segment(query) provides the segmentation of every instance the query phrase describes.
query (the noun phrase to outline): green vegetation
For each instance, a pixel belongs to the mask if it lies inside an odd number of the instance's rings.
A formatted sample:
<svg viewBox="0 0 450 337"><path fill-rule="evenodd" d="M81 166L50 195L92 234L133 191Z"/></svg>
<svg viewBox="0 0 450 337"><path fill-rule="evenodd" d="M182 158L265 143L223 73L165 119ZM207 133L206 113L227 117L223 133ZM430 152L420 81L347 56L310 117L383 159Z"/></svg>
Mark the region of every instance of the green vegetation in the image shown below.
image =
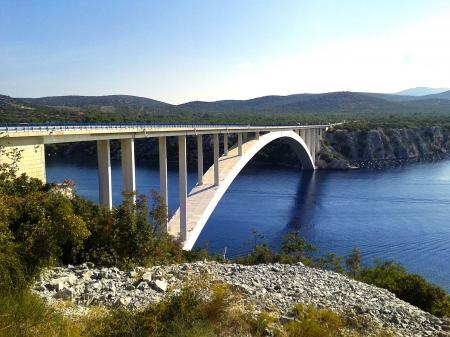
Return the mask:
<svg viewBox="0 0 450 337"><path fill-rule="evenodd" d="M322 94L305 94L285 96L269 96L246 100L234 100L211 102L194 102L178 105L173 105L145 98L121 95L105 96L67 96L30 99L18 99L0 95L0 123L72 122L128 122L169 123L231 123L254 124L294 124L298 123L309 124L347 122L343 127L354 130L364 130L380 127L419 127L441 125L446 127L450 126L450 99L441 97L422 99L417 99L405 96L348 92L337 92Z"/></svg>
<svg viewBox="0 0 450 337"><path fill-rule="evenodd" d="M377 261L374 266L363 269L355 275L358 280L384 288L394 293L397 297L439 317L446 316L450 316L450 296L442 289L430 283L420 276L416 274L407 273L404 267L393 262L383 262Z"/></svg>

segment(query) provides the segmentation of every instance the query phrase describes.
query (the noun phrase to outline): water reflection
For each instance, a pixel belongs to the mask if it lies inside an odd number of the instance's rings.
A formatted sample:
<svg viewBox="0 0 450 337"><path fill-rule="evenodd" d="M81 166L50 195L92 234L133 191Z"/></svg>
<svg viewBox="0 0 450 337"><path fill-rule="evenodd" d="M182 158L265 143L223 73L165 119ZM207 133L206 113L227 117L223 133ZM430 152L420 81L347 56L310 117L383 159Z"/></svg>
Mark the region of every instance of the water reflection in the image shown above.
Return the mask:
<svg viewBox="0 0 450 337"><path fill-rule="evenodd" d="M315 171L303 171L301 174L301 178L298 184L294 207L291 212L289 221L286 225L285 231L296 231L312 225L312 223L316 209L317 199L319 195L317 189L316 178L317 176Z"/></svg>

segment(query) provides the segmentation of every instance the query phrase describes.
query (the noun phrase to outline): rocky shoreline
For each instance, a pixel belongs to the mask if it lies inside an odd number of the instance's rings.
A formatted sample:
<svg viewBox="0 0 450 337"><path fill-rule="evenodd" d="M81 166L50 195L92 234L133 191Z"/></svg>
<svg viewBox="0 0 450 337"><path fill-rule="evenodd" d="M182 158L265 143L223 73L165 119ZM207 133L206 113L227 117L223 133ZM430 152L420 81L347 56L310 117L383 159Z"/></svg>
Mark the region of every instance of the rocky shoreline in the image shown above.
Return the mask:
<svg viewBox="0 0 450 337"><path fill-rule="evenodd" d="M344 129L338 129L325 133L322 147L317 160L319 167L325 169L345 169L360 168L379 169L397 167L414 163L435 161L449 158L450 148L450 138L449 131L440 127L423 127L425 128L405 129L381 128L370 130L357 130L351 131Z"/></svg>
<svg viewBox="0 0 450 337"><path fill-rule="evenodd" d="M93 264L87 263L77 266L58 267L46 270L35 284L32 290L51 303L71 301L74 305L64 307L65 313L71 315L82 315L88 312L90 306L97 305L107 306L121 305L132 311L159 301L169 294L178 292L183 286L192 282L194 286L198 280L216 280L224 282L243 294L244 301L253 306L255 312L270 311L282 318L289 319L293 305L298 303L311 304L320 308L328 308L349 315L361 317L402 336L450 336L450 320L440 319L413 306L395 297L395 295L385 290L350 279L338 273L307 267L300 263L292 265L273 264L249 266L211 262L194 262L196 263L159 266L148 268L137 268L132 271L121 271L116 268L96 268Z"/></svg>

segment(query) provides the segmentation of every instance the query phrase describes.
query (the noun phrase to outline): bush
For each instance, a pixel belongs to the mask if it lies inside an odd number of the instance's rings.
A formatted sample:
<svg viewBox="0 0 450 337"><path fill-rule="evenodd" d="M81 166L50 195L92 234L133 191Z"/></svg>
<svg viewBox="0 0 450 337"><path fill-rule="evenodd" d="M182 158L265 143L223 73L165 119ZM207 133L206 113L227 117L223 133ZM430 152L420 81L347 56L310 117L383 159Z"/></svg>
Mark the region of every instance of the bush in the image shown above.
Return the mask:
<svg viewBox="0 0 450 337"><path fill-rule="evenodd" d="M340 335L340 331L344 326L343 320L341 318L337 313L327 309L317 309L312 306L306 306L299 304L294 307L295 320L286 324L286 329L288 336L297 337L322 337L331 336L329 337Z"/></svg>
<svg viewBox="0 0 450 337"><path fill-rule="evenodd" d="M313 263L309 256L311 252L315 251L315 247L307 242L302 238L300 237L298 232L290 232L284 236L282 241L281 254L271 249L265 241L263 236L254 231L253 234L255 238L253 249L246 256L234 258L234 262L237 263L251 265L257 264L276 263L292 264L293 263L302 262L308 265L312 265Z"/></svg>
<svg viewBox="0 0 450 337"><path fill-rule="evenodd" d="M0 298L0 336L5 337L54 337L58 336L73 337L81 336L82 332L81 326L75 322L64 318L62 315L58 314L52 309L41 299L28 291L25 291L12 294L3 294Z"/></svg>
<svg viewBox="0 0 450 337"><path fill-rule="evenodd" d="M430 283L420 276L416 274L410 274L400 265L393 262L381 262L377 261L374 266L362 269L357 278L358 280L384 288L394 293L397 297L418 307L425 311L432 313L438 316L450 316L450 296L442 289Z"/></svg>

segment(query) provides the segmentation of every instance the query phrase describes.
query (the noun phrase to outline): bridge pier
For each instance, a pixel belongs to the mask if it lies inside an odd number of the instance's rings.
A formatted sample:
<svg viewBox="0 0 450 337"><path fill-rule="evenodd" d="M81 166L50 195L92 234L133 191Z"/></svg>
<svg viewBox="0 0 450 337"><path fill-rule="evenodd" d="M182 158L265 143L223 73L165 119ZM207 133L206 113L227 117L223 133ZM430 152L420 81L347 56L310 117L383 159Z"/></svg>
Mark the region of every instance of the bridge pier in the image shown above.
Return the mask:
<svg viewBox="0 0 450 337"><path fill-rule="evenodd" d="M238 155L241 156L242 156L242 144L243 140L242 133L239 133L237 134L238 138Z"/></svg>
<svg viewBox="0 0 450 337"><path fill-rule="evenodd" d="M99 204L110 209L112 208L112 196L111 173L110 148L110 144L109 140L98 140L97 143L98 174L99 188Z"/></svg>
<svg viewBox="0 0 450 337"><path fill-rule="evenodd" d="M223 136L224 140L223 138L224 154L226 157L228 154L228 133L224 133Z"/></svg>
<svg viewBox="0 0 450 337"><path fill-rule="evenodd" d="M214 134L213 137L213 141L214 151L213 149L214 155L214 185L217 186L219 185L219 136L218 134Z"/></svg>
<svg viewBox="0 0 450 337"><path fill-rule="evenodd" d="M203 183L203 140L202 135L197 135L197 161L198 181L198 185L202 185Z"/></svg>
<svg viewBox="0 0 450 337"><path fill-rule="evenodd" d="M121 139L121 157L122 171L123 187L123 191L129 193L136 193L135 172L135 166L134 143L134 139L130 138L126 139ZM135 201L136 197L134 194L133 201Z"/></svg>
<svg viewBox="0 0 450 337"><path fill-rule="evenodd" d="M187 167L186 144L186 136L178 136L179 156L179 184L180 220L180 240L185 241L187 237L187 182Z"/></svg>
<svg viewBox="0 0 450 337"><path fill-rule="evenodd" d="M160 185L160 196L162 199L166 208L166 217L168 217L168 189L167 166L167 150L166 137L162 136L163 137L159 137L159 163Z"/></svg>
<svg viewBox="0 0 450 337"><path fill-rule="evenodd" d="M260 136L260 132L258 131L256 131L255 134L255 139L258 140L259 140Z"/></svg>
<svg viewBox="0 0 450 337"><path fill-rule="evenodd" d="M320 149L320 129L315 129L315 155L317 155Z"/></svg>
<svg viewBox="0 0 450 337"><path fill-rule="evenodd" d="M306 130L304 129L299 129L299 135L306 143L306 136L305 138Z"/></svg>

